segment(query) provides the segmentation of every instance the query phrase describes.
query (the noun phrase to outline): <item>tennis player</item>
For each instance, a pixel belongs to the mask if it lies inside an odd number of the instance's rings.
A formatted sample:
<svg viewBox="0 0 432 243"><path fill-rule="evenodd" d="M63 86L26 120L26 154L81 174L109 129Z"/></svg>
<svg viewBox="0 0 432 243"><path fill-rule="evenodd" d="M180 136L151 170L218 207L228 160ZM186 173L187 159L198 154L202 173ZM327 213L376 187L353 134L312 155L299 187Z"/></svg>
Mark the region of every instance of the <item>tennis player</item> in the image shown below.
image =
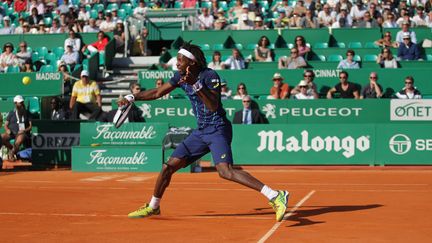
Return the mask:
<svg viewBox="0 0 432 243"><path fill-rule="evenodd" d="M175 150L167 163L164 163L155 185L154 192L149 204L146 204L134 212L129 213L128 217L133 218L147 217L160 214L160 202L165 190L169 185L173 174L181 168L185 167L210 152L220 177L238 183L262 193L269 201L276 213L276 220L281 221L286 211L289 194L287 191L276 191L265 185L245 171L234 169L231 147L232 135L232 127L230 122L226 117L226 113L221 102L221 82L219 76L214 70L207 68L204 54L198 46L187 43L182 46L177 55L177 64L178 72L167 82L160 87L140 92L134 96L130 95L124 96L128 103L137 100L155 100L165 95L178 87L182 88L189 98L197 121L197 127Z"/></svg>

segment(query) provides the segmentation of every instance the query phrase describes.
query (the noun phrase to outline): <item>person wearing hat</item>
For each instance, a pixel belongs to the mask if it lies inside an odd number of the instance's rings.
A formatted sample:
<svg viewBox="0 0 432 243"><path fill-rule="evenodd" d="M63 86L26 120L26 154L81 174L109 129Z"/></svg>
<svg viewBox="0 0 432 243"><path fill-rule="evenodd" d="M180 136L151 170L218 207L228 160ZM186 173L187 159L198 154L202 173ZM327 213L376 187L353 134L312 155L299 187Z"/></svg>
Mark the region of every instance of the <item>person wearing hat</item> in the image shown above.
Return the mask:
<svg viewBox="0 0 432 243"><path fill-rule="evenodd" d="M112 20L112 16L111 12L107 12L105 16L105 20L102 21L99 26L100 30L106 32L112 32L115 28L117 23Z"/></svg>
<svg viewBox="0 0 432 243"><path fill-rule="evenodd" d="M254 25L252 21L249 19L248 14L244 13L241 15L241 19L238 22L237 26L237 30L252 30Z"/></svg>
<svg viewBox="0 0 432 243"><path fill-rule="evenodd" d="M404 34L407 33L410 35L411 42L416 43L417 43L416 34L414 31L410 30L410 25L412 24L408 21L403 21L401 30L397 32L396 39L397 42L402 43L404 42L403 39Z"/></svg>
<svg viewBox="0 0 432 243"><path fill-rule="evenodd" d="M4 123L5 133L1 134L2 139L2 143L9 149L8 158L11 161L15 161L17 152L22 144L26 144L30 141L31 135L32 124L30 112L26 109L22 95L16 95L13 100L15 106L14 110L10 111L7 116L5 124ZM10 142L13 138L15 141L13 145Z"/></svg>
<svg viewBox="0 0 432 243"><path fill-rule="evenodd" d="M314 99L318 99L319 98L316 85L313 81L315 76L313 70L306 70L303 75L304 80L301 81L305 81L307 86L306 92L308 96L312 96ZM298 94L302 91L300 86L298 85L291 90L291 96L293 96Z"/></svg>
<svg viewBox="0 0 432 243"><path fill-rule="evenodd" d="M45 27L46 27L44 22L42 19L38 24L38 32L36 33L40 34L44 34L48 32L47 31Z"/></svg>
<svg viewBox="0 0 432 243"><path fill-rule="evenodd" d="M301 80L298 85L297 87L299 88L300 92L294 95L293 98L294 99L315 99L314 95L311 94L307 92L307 91L309 87L306 81L305 80Z"/></svg>
<svg viewBox="0 0 432 243"><path fill-rule="evenodd" d="M86 69L81 72L81 79L75 82L73 86L69 107L72 113L70 118L76 120L80 119L80 114L90 113L89 120L94 120L98 119L102 111L102 104L100 92L99 88L96 82L89 79L89 73Z"/></svg>
<svg viewBox="0 0 432 243"><path fill-rule="evenodd" d="M251 96L247 95L242 98L242 103L243 107L240 111L235 112L233 120L233 124L243 124L247 125L252 124L261 124L266 123L263 117L263 116L258 109L252 106L252 101Z"/></svg>
<svg viewBox="0 0 432 243"><path fill-rule="evenodd" d="M214 23L214 29L217 30L226 30L228 26L227 25L227 19L223 16L219 17L218 17Z"/></svg>
<svg viewBox="0 0 432 243"><path fill-rule="evenodd" d="M3 18L4 22L3 28L0 28L0 35L7 35L14 34L14 29L11 25L11 20L9 16L6 16Z"/></svg>
<svg viewBox="0 0 432 243"><path fill-rule="evenodd" d="M118 10L117 8L113 8L112 10L111 8L112 20L113 22L118 23L119 19L121 22L121 20L118 15Z"/></svg>
<svg viewBox="0 0 432 243"><path fill-rule="evenodd" d="M284 79L280 73L275 73L273 76L273 85L270 90L270 96L267 98L272 99L288 99L290 95L290 88L288 84L283 82Z"/></svg>
<svg viewBox="0 0 432 243"><path fill-rule="evenodd" d="M231 99L232 92L233 91L228 88L227 83L225 80L222 80L221 83L221 98L222 100L226 100Z"/></svg>
<svg viewBox="0 0 432 243"><path fill-rule="evenodd" d="M14 47L12 43L8 42L4 44L3 48L3 52L0 56L0 72L4 72L8 66L16 66L19 64L15 54L13 53Z"/></svg>
<svg viewBox="0 0 432 243"><path fill-rule="evenodd" d="M266 30L269 28L265 25L264 24L263 20L260 16L256 16L258 17L255 17L254 21L254 25L253 29L256 30Z"/></svg>
<svg viewBox="0 0 432 243"><path fill-rule="evenodd" d="M403 41L399 46L397 55L399 60L419 60L420 58L420 52L418 47L417 44L413 43L411 39L411 36L409 32L406 32L402 34Z"/></svg>
<svg viewBox="0 0 432 243"><path fill-rule="evenodd" d="M64 53L60 59L60 62L63 62L70 67L70 70L74 70L75 66L75 65L79 63L79 53L73 49L73 45L72 44L68 44L66 48Z"/></svg>

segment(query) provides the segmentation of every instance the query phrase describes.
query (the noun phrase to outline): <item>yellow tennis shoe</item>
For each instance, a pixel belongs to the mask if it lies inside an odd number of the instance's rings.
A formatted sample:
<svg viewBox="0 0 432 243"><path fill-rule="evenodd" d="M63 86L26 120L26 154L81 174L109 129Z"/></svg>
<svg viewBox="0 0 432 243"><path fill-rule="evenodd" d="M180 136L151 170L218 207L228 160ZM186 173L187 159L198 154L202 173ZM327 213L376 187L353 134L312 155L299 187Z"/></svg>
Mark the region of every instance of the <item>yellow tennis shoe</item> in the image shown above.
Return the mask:
<svg viewBox="0 0 432 243"><path fill-rule="evenodd" d="M156 209L151 208L148 203L147 205L147 203L135 211L132 212L128 214L128 217L131 218L140 218L149 217L153 215L159 215L160 213L160 207Z"/></svg>
<svg viewBox="0 0 432 243"><path fill-rule="evenodd" d="M278 191L278 195L276 197L269 201L269 205L272 206L275 211L276 215L276 219L278 222L282 221L286 211L288 202L289 192L285 191Z"/></svg>

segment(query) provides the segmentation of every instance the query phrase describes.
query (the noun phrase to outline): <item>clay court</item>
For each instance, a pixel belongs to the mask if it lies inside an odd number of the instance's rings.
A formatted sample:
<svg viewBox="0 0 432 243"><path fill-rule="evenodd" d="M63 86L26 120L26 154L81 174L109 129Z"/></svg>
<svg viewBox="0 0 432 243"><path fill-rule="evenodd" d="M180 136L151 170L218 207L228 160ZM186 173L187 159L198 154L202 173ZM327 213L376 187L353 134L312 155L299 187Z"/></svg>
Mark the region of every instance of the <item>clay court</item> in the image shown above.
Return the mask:
<svg viewBox="0 0 432 243"><path fill-rule="evenodd" d="M325 169L315 168L273 168L261 167L250 169L251 173L274 188L288 189L291 193L287 214L281 223L275 222L274 214L264 197L253 191L223 180L214 172L190 174L184 173L175 175L162 203L162 215L144 219L130 219L125 216L150 198L157 173L74 173L70 171L26 172L0 172L0 242L233 242L430 242L432 236L432 170L427 167L365 167L361 168L343 167Z"/></svg>

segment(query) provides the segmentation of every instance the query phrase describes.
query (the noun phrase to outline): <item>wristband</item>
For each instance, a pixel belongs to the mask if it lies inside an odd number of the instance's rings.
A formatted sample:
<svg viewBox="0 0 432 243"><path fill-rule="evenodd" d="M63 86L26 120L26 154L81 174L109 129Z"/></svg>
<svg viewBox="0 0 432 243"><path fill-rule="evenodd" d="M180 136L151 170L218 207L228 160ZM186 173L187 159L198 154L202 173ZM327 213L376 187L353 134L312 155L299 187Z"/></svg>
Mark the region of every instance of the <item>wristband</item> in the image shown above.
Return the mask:
<svg viewBox="0 0 432 243"><path fill-rule="evenodd" d="M197 82L196 83L192 85L193 90L196 92L200 91L203 87L203 86L199 81Z"/></svg>

